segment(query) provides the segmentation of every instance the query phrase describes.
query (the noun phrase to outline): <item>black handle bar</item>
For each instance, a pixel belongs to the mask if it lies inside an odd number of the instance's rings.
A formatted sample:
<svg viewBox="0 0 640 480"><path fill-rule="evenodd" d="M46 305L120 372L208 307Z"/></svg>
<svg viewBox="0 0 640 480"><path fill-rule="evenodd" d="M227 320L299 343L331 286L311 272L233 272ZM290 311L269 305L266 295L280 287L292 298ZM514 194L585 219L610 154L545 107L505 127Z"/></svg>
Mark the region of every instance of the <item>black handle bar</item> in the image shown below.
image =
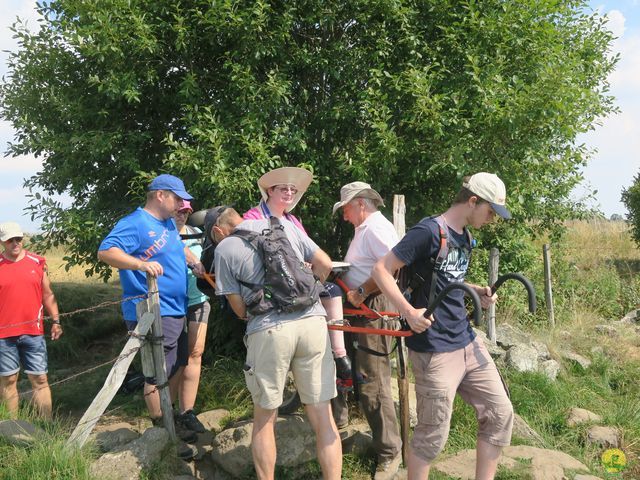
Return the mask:
<svg viewBox="0 0 640 480"><path fill-rule="evenodd" d="M481 317L481 305L479 297L475 290L472 289L469 285L462 283L451 283L444 288L435 298L431 305L428 306L424 314L425 318L433 314L438 304L447 296L450 291L458 289L458 290L462 290L471 298L474 305L474 313L473 311L474 322L476 326L480 325Z"/></svg>
<svg viewBox="0 0 640 480"><path fill-rule="evenodd" d="M536 300L535 290L531 282L525 277L519 273L508 273L499 277L491 288L492 293L495 293L505 281L510 280L516 280L523 284L528 294L528 299L529 309L530 313L535 314L537 305Z"/></svg>

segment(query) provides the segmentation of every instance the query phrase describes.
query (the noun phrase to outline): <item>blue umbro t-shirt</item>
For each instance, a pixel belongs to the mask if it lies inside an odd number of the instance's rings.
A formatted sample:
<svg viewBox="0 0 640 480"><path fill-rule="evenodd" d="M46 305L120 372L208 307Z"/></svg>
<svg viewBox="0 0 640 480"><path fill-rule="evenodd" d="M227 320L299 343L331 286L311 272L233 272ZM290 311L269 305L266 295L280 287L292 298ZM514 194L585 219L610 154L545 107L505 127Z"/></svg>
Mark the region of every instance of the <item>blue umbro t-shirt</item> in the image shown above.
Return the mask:
<svg viewBox="0 0 640 480"><path fill-rule="evenodd" d="M454 289L438 306L434 313L435 323L424 332L406 338L407 347L418 352L448 352L463 348L476 338L468 319L464 301L464 291ZM429 217L422 220L408 231L401 241L392 250L397 258L407 265L413 265L417 272L426 280L423 289L417 293L414 308L426 308L432 277L429 260L437 256L440 245L439 227L434 218ZM460 234L448 227L448 237L449 249L447 257L437 274L435 295L439 294L451 282L463 282L468 269L471 253L471 245L466 231Z"/></svg>
<svg viewBox="0 0 640 480"><path fill-rule="evenodd" d="M187 270L183 244L173 219L160 220L139 207L132 213L121 219L100 245L99 250L106 250L114 246L128 254L144 261L156 261L163 266L163 275L158 277L161 315L180 317L186 315L187 295ZM147 294L146 273L135 270L120 270L120 279L123 291L123 298ZM123 318L128 321L137 321L135 305L143 299L122 302Z"/></svg>

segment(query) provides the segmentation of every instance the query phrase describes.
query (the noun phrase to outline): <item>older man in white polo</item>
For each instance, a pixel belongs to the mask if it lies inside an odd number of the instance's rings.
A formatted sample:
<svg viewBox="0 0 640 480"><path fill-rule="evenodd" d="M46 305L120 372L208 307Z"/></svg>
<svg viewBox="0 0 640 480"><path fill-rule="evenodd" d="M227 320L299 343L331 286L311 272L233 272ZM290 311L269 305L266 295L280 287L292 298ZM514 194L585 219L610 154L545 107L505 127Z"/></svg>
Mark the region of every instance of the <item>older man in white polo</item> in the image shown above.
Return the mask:
<svg viewBox="0 0 640 480"><path fill-rule="evenodd" d="M341 199L333 206L333 214L342 207L343 219L355 227L354 236L344 260L352 265L342 278L349 289L347 299L356 307L363 303L376 310L388 312L390 305L380 291L371 276L372 266L396 245L398 237L393 224L382 215L378 208L384 205L382 197L369 184L357 181L341 187ZM364 382L358 386L361 406L372 430L374 447L377 457L375 480L392 479L400 466L402 446L391 390L391 371L389 359L392 341L391 337L376 335L357 334L356 339L359 346L356 352L356 372L364 377ZM338 424L345 424L349 416L343 397L333 401L334 417ZM376 328L394 327L383 323L383 320L355 319L351 324Z"/></svg>

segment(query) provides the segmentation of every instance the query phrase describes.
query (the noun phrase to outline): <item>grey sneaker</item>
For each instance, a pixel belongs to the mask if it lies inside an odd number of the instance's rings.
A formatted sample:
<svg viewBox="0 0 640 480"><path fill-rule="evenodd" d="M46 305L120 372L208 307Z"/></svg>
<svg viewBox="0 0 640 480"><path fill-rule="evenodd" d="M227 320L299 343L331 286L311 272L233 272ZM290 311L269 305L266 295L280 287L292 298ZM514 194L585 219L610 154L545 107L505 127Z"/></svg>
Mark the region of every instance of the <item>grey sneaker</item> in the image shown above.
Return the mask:
<svg viewBox="0 0 640 480"><path fill-rule="evenodd" d="M379 461L376 470L374 477L374 480L390 480L394 478L399 469L400 465L402 461L402 456L401 451L395 458L388 460L383 461Z"/></svg>
<svg viewBox="0 0 640 480"><path fill-rule="evenodd" d="M176 420L180 424L187 429L199 433L205 433L206 429L202 423L199 420L193 411L194 410L188 410L181 414L177 415Z"/></svg>

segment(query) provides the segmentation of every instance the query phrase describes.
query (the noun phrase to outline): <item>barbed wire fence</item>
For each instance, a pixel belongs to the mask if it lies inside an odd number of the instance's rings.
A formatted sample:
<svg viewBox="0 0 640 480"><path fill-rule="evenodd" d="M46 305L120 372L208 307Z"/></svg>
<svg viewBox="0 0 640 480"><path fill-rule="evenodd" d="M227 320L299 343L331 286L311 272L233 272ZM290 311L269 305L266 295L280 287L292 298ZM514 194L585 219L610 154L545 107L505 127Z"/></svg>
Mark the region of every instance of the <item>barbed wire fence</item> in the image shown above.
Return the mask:
<svg viewBox="0 0 640 480"><path fill-rule="evenodd" d="M128 332L128 339L120 354L111 359L89 367L43 386L17 393L4 400L31 395L41 390L64 384L94 372L109 365L113 365L106 378L103 386L79 421L67 442L69 446L81 447L88 439L91 432L101 417L107 414L115 412L140 399L134 398L107 411L109 405L122 385L130 365L139 351L141 355L144 378L156 378L157 384L153 389L144 393L143 398L158 393L160 397L163 424L172 439L176 439L172 407L168 388L168 382L164 358L162 326L160 312L159 294L156 278L147 274L147 287L148 293L124 298L116 301L107 301L88 307L60 313L56 318L62 318L89 312L135 300L143 299L135 305L137 321L135 330ZM52 316L42 316L37 319L0 326L0 331L15 327L52 320Z"/></svg>

